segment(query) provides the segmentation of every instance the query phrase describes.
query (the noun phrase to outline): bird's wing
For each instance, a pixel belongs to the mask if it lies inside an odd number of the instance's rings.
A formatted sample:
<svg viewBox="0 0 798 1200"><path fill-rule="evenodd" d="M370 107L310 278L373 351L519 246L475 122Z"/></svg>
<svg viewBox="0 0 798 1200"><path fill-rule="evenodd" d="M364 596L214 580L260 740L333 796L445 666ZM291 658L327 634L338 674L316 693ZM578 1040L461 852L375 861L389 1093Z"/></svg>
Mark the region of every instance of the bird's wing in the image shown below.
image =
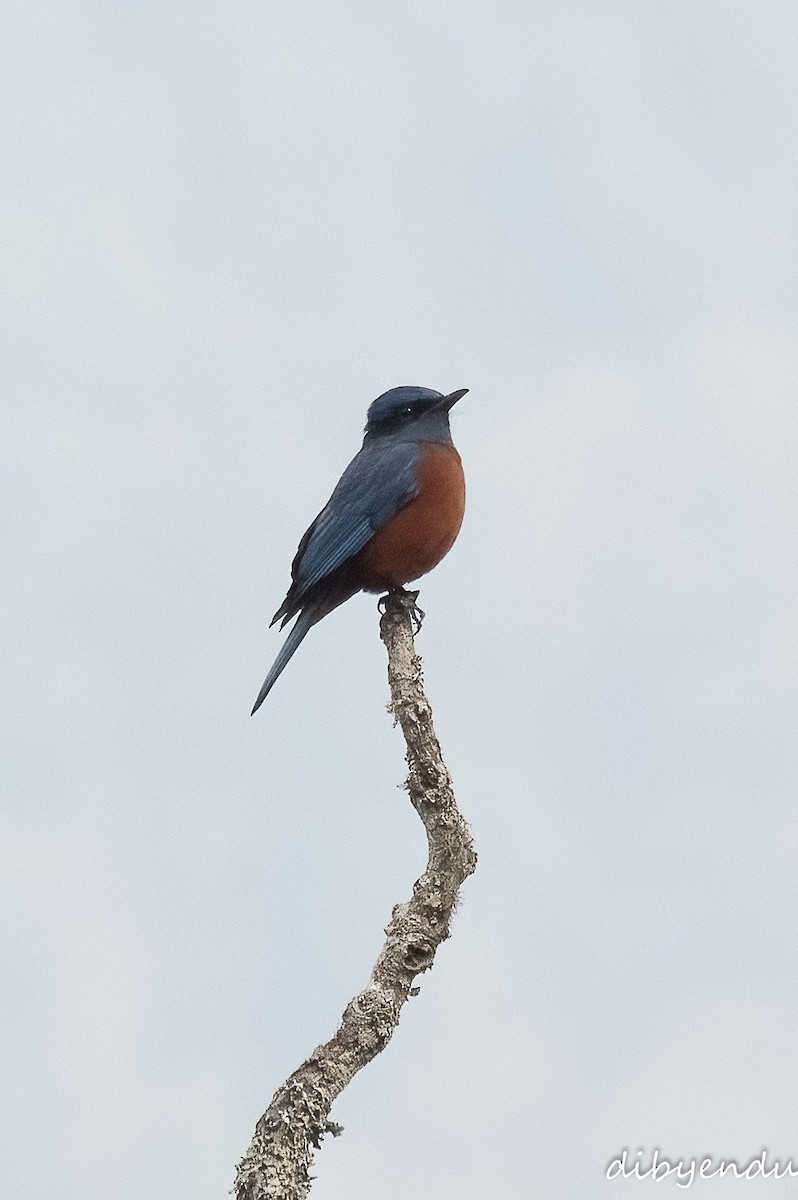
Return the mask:
<svg viewBox="0 0 798 1200"><path fill-rule="evenodd" d="M388 444L366 444L345 470L329 501L302 538L292 565L292 586L277 616L289 617L302 606L303 599L313 587L332 574L362 549L376 532L417 494L418 488L416 468L419 456L418 444L410 442L395 442Z"/></svg>

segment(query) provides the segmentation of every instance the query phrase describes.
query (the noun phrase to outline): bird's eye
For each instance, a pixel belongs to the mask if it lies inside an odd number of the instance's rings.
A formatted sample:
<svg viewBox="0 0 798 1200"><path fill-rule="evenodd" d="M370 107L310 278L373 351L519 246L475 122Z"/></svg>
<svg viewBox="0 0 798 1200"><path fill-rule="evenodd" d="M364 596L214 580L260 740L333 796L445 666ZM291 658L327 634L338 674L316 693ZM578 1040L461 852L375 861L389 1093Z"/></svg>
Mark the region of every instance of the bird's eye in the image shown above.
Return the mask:
<svg viewBox="0 0 798 1200"><path fill-rule="evenodd" d="M403 415L408 417L413 415L413 408L410 406L405 406L403 410Z"/></svg>

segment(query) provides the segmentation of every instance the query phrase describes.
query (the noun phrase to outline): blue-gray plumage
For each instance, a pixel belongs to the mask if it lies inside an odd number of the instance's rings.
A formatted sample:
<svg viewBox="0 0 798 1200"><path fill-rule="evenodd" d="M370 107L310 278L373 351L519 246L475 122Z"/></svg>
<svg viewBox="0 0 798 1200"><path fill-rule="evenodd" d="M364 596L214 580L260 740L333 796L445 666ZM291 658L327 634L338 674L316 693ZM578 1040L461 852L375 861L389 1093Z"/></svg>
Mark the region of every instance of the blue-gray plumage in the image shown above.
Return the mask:
<svg viewBox="0 0 798 1200"><path fill-rule="evenodd" d="M296 600L305 595L313 585L330 575L366 545L375 532L417 494L416 468L419 457L419 447L414 441L366 440L362 448L344 472L327 504L308 531L310 536L297 557L295 584L298 588Z"/></svg>
<svg viewBox="0 0 798 1200"><path fill-rule="evenodd" d="M468 389L445 395L422 387L399 387L384 393L369 406L363 446L344 472L328 502L302 538L292 565L292 585L271 623L281 619L283 624L299 614L263 685L252 711L257 710L310 627L359 590L385 591L411 581L437 564L453 543L462 521L465 493L459 456L453 445L449 425L449 410Z"/></svg>

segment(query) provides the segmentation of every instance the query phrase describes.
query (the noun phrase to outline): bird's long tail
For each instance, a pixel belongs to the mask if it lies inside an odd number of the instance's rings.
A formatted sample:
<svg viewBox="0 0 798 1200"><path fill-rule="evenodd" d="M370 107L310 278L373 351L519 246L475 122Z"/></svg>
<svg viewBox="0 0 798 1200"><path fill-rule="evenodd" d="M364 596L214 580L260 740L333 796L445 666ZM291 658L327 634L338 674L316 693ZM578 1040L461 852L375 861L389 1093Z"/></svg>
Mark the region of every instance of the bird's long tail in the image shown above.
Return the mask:
<svg viewBox="0 0 798 1200"><path fill-rule="evenodd" d="M320 611L315 608L311 607L301 611L294 625L279 652L262 686L252 711L253 716L265 699L279 676L311 627L324 615L326 610Z"/></svg>

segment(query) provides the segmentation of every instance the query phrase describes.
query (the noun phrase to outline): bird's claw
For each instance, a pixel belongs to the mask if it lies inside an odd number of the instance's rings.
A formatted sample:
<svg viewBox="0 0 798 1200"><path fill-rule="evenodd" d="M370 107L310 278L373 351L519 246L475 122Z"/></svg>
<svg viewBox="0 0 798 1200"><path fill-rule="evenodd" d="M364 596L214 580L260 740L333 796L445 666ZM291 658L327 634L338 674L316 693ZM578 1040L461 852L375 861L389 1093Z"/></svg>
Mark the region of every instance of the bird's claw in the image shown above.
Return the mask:
<svg viewBox="0 0 798 1200"><path fill-rule="evenodd" d="M380 597L378 601L378 609L381 613L385 612L389 598L395 598L408 615L411 621L413 636L419 633L426 614L416 603L419 593L418 591L409 591L401 587L394 589L385 595Z"/></svg>

